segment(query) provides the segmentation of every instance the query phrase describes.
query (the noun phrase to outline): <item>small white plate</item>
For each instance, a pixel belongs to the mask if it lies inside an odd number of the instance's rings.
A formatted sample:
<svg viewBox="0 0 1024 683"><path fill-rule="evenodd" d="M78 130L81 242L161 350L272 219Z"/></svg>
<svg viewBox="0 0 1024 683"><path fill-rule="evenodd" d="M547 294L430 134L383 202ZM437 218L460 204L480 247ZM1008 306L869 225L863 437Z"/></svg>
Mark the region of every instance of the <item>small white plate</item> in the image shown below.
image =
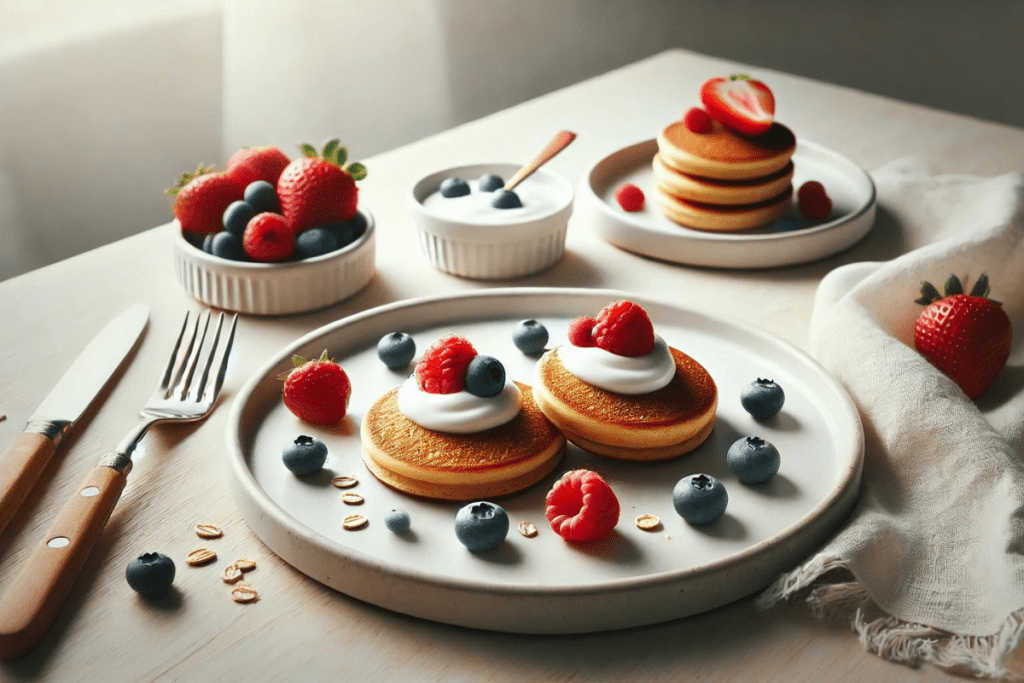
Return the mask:
<svg viewBox="0 0 1024 683"><path fill-rule="evenodd" d="M869 232L875 220L876 193L873 182L865 171L847 158L823 146L807 141L798 141L793 158L794 170L793 185L796 189L805 181L816 180L822 183L833 203L832 217L826 221L810 221L801 215L794 202L786 217L772 225L736 233L716 233L684 228L661 214L654 196L654 181L651 163L657 151L657 141L652 139L617 150L592 165L581 179L577 213L609 243L628 251L681 264L740 269L760 269L800 264L829 256L853 245ZM614 198L615 189L626 183L636 184L646 194L645 208L639 212L624 212Z"/></svg>
<svg viewBox="0 0 1024 683"><path fill-rule="evenodd" d="M822 544L851 508L859 489L864 438L858 413L842 387L812 359L787 343L753 327L647 299L635 299L649 311L659 335L703 364L715 379L720 393L718 420L709 440L694 452L669 462L645 464L608 461L570 446L563 462L537 486L497 501L510 515L511 529L501 547L485 553L470 553L455 537L453 522L457 504L414 499L384 486L366 470L361 459L360 424L365 411L382 394L401 383L414 368L391 372L376 358L376 341L392 331L412 333L419 353L445 333L464 334L480 352L500 358L510 378L530 383L536 358L519 352L510 336L517 321L535 317L550 331L549 347L565 343L568 323L575 316L596 314L604 305L627 295L609 291L523 288L489 290L395 303L360 313L315 330L281 351L251 378L232 405L227 435L233 492L243 518L272 551L307 575L346 594L394 611L461 626L522 633L565 633L599 631L655 623L712 609L760 590ZM556 478L570 468L595 469L609 481L621 504L621 518L611 537L575 547L553 533L544 518L544 497ZM338 425L324 429L298 421L282 404L279 374L290 368L292 355L317 356L326 348L348 373L353 387L349 413ZM727 486L730 503L724 518L703 528L690 526L675 513L671 494L678 479L698 471L717 477ZM782 454L782 470L766 485L744 486L727 468L724 455L730 444L745 435L759 435L775 444ZM302 480L282 465L281 451L301 433L324 439L330 453L324 472ZM740 407L740 390L759 376L774 378L788 396L782 414L758 423ZM363 505L347 506L329 480L342 475L357 475ZM413 523L407 536L390 533L382 521L392 507L409 511ZM652 532L636 528L635 517L649 513L659 516L662 525ZM349 514L361 514L370 521L359 531L344 530L340 521ZM522 537L516 527L525 519L540 529L535 538Z"/></svg>

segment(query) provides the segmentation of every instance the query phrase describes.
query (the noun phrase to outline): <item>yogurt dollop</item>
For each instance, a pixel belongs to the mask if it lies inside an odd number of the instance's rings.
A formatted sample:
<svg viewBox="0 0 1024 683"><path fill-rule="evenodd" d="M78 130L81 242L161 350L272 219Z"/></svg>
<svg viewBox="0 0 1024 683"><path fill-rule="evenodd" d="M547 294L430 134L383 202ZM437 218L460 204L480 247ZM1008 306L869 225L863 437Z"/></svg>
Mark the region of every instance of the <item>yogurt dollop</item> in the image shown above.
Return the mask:
<svg viewBox="0 0 1024 683"><path fill-rule="evenodd" d="M518 386L511 380L507 379L504 387L498 395L490 398L478 397L465 390L450 394L433 394L421 390L415 378L410 376L399 389L397 396L398 406L403 415L422 427L435 431L460 434L474 433L498 426L512 420L521 410L522 398Z"/></svg>
<svg viewBox="0 0 1024 683"><path fill-rule="evenodd" d="M536 174L527 181L516 187L515 192L519 197L523 206L516 208L501 209L491 206L491 202L500 191L488 192L479 190L477 179L467 180L471 189L470 194L456 197L445 197L437 190L423 200L422 205L428 212L441 218L463 222L484 225L496 225L520 222L552 214L566 204L558 186L541 174Z"/></svg>
<svg viewBox="0 0 1024 683"><path fill-rule="evenodd" d="M654 349L644 357L629 357L617 355L597 347L579 347L568 344L558 347L558 357L569 372L588 384L616 393L634 395L653 392L669 384L676 373L676 365L666 342L659 336L655 335Z"/></svg>

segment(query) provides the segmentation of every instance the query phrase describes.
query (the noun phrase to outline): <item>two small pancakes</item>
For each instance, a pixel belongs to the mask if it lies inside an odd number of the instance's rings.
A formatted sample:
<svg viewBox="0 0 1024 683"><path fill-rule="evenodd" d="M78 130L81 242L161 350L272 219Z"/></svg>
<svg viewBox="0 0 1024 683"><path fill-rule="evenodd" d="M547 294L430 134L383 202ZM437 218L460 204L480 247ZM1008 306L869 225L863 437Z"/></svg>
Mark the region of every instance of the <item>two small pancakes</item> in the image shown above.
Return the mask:
<svg viewBox="0 0 1024 683"><path fill-rule="evenodd" d="M670 219L686 227L707 231L728 232L748 229L771 223L785 215L791 203L793 167L791 159L796 147L795 137L791 130L776 121L763 135L752 137L740 135L714 121L709 133L693 133L681 120L664 128L657 140L659 151L653 162L656 198L664 214Z"/></svg>

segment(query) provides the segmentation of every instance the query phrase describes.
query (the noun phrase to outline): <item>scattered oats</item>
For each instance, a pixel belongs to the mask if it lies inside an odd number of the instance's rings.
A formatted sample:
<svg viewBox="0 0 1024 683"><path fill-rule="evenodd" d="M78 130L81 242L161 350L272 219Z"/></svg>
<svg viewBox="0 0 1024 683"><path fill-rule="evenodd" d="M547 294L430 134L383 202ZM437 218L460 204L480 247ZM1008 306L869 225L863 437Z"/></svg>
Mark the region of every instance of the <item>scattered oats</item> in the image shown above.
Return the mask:
<svg viewBox="0 0 1024 683"><path fill-rule="evenodd" d="M367 518L358 514L354 514L345 517L342 523L343 527L347 530L356 530L367 524Z"/></svg>
<svg viewBox="0 0 1024 683"><path fill-rule="evenodd" d="M233 564L242 572L247 572L256 569L256 561L249 559L239 559Z"/></svg>
<svg viewBox="0 0 1024 683"><path fill-rule="evenodd" d="M341 499L345 504L352 505L360 505L364 502L364 498L361 495L354 493L349 492L342 494Z"/></svg>
<svg viewBox="0 0 1024 683"><path fill-rule="evenodd" d="M526 521L521 521L518 526L519 531L524 537L531 538L537 536L538 530L536 526L530 522Z"/></svg>
<svg viewBox="0 0 1024 683"><path fill-rule="evenodd" d="M216 526L211 524L197 524L194 528L195 533L200 537L206 539L213 539L222 537L224 532Z"/></svg>
<svg viewBox="0 0 1024 683"><path fill-rule="evenodd" d="M204 548L198 548L193 550L186 555L186 563L191 566L199 566L207 564L215 560L217 556L214 551Z"/></svg>
<svg viewBox="0 0 1024 683"><path fill-rule="evenodd" d="M257 591L249 585L240 584L232 588L230 595L234 601L240 603L249 603L257 601L259 599L259 595Z"/></svg>
<svg viewBox="0 0 1024 683"><path fill-rule="evenodd" d="M340 476L332 479L331 483L336 487L344 489L353 487L358 484L358 479L353 476Z"/></svg>
<svg viewBox="0 0 1024 683"><path fill-rule="evenodd" d="M636 526L643 530L648 531L656 529L660 526L661 523L659 518L652 514L646 514L636 517Z"/></svg>
<svg viewBox="0 0 1024 683"><path fill-rule="evenodd" d="M0 422L4 421L6 419L6 415L0 414Z"/></svg>
<svg viewBox="0 0 1024 683"><path fill-rule="evenodd" d="M237 565L237 563L232 563L224 567L221 577L225 583L235 583L242 579L243 573L241 569Z"/></svg>

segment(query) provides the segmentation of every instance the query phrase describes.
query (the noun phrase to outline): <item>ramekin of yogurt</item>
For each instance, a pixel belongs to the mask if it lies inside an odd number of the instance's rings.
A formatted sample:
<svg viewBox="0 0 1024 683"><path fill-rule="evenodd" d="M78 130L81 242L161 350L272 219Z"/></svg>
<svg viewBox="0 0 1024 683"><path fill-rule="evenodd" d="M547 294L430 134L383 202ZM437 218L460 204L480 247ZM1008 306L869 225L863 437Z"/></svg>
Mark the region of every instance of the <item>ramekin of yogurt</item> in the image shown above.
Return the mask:
<svg viewBox="0 0 1024 683"><path fill-rule="evenodd" d="M516 164L491 163L453 167L425 176L413 186L410 199L422 250L434 266L443 271L466 278L499 279L523 277L543 270L555 264L563 255L567 224L573 208L574 191L572 185L559 175L542 168L516 186L510 195L500 187L520 169Z"/></svg>

